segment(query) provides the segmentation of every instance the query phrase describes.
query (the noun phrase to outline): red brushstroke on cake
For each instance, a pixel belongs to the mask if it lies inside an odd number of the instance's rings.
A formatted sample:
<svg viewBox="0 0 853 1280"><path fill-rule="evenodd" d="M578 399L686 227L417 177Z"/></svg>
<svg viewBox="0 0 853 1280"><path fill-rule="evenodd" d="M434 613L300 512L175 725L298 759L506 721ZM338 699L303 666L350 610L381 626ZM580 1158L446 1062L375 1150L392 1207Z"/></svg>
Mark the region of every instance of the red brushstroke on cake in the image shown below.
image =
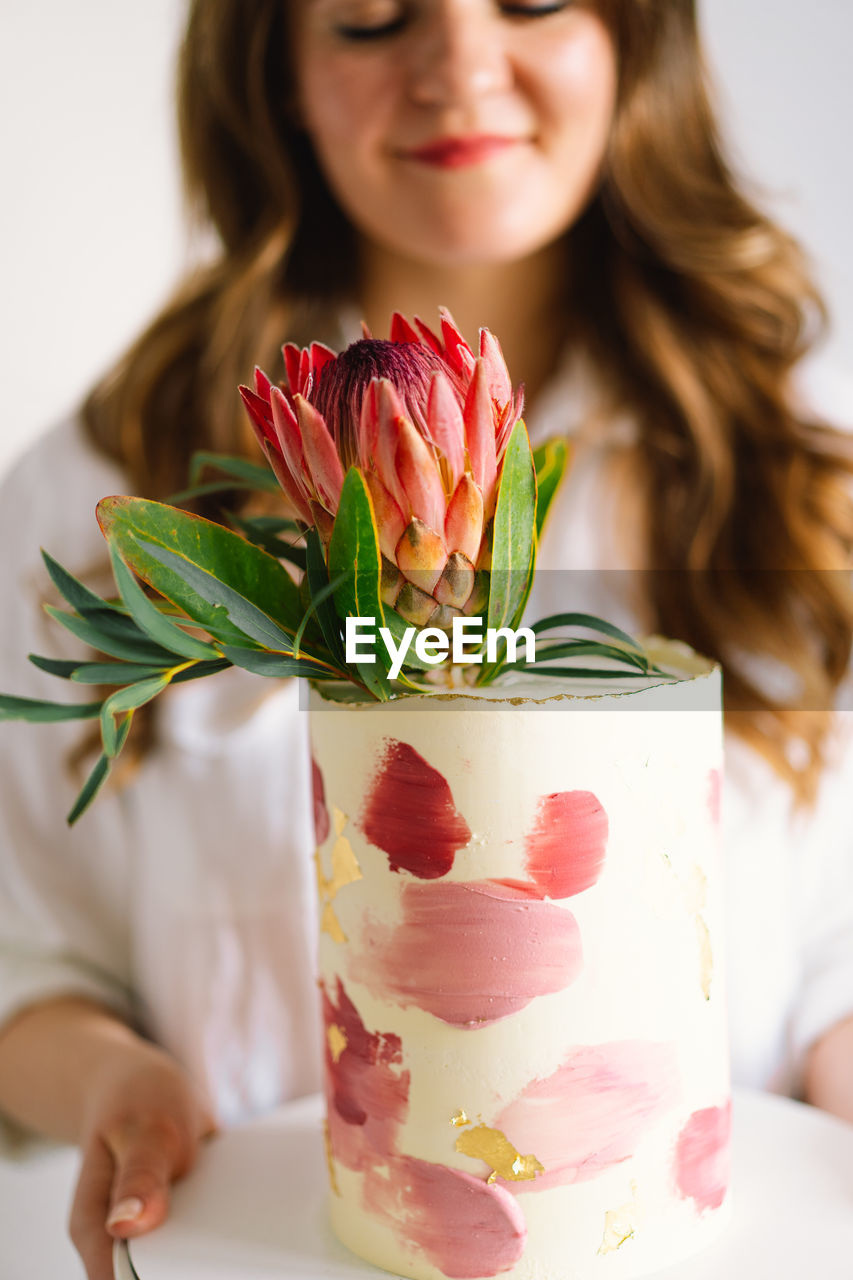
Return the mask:
<svg viewBox="0 0 853 1280"><path fill-rule="evenodd" d="M512 1183L512 1191L517 1194L595 1178L602 1171L631 1157L648 1128L679 1099L680 1087L674 1045L642 1041L624 1041L575 1048L553 1075L530 1084L498 1117L495 1123L519 1151L533 1151L546 1170L533 1181Z"/></svg>
<svg viewBox="0 0 853 1280"><path fill-rule="evenodd" d="M316 844L321 846L328 837L330 830L330 820L325 801L325 793L323 777L319 766L312 757L311 763L312 777L313 812Z"/></svg>
<svg viewBox="0 0 853 1280"><path fill-rule="evenodd" d="M394 1227L402 1238L418 1247L444 1275L459 1280L498 1275L514 1266L522 1256L527 1234L525 1220L513 1196L503 1187L454 1169L402 1155L390 1163L387 1177L371 1176L365 1182L365 1207Z"/></svg>
<svg viewBox="0 0 853 1280"><path fill-rule="evenodd" d="M722 781L721 770L714 768L709 771L708 778L708 807L712 822L718 826L721 819Z"/></svg>
<svg viewBox="0 0 853 1280"><path fill-rule="evenodd" d="M451 869L457 851L471 840L471 832L463 817L456 809L450 788L445 778L408 744L394 740L388 740L361 817L360 826L367 840L388 854L391 871L406 870L420 879L431 880L444 876Z"/></svg>
<svg viewBox="0 0 853 1280"><path fill-rule="evenodd" d="M582 948L579 927L569 910L531 897L527 889L493 881L463 883L405 884L401 895L402 921L392 928L368 918L364 932L363 951L352 953L350 974L380 997L407 1007L414 1005L452 1025L479 1027L513 1014L539 996L563 990L575 980L582 966Z"/></svg>
<svg viewBox="0 0 853 1280"><path fill-rule="evenodd" d="M336 1062L327 1038L325 1053L325 1077L330 1140L335 1157L350 1169L363 1171L394 1153L398 1129L407 1114L410 1074L401 1069L402 1051L400 1038L394 1034L369 1033L339 978L335 1003L323 986L323 1010L326 1029L336 1026L347 1041Z"/></svg>
<svg viewBox="0 0 853 1280"><path fill-rule="evenodd" d="M576 790L554 793L540 798L534 824L526 836L527 870L533 882L545 896L555 899L568 898L596 884L603 868L608 834L608 818L598 798L590 791Z"/></svg>
<svg viewBox="0 0 853 1280"><path fill-rule="evenodd" d="M731 1103L725 1105L698 1110L691 1115L681 1132L677 1141L675 1157L675 1179L681 1197L693 1199L700 1211L719 1208L724 1201L729 1184L730 1170Z"/></svg>
<svg viewBox="0 0 853 1280"><path fill-rule="evenodd" d="M322 985L325 1028L336 1027L345 1043L334 1055L327 1037L325 1060L326 1095L330 1145L335 1159L351 1170L363 1174L362 1201L365 1210L394 1230L403 1245L416 1248L447 1276L461 1280L498 1275L512 1267L522 1254L526 1238L526 1224L512 1196L505 1189L463 1172L397 1152L398 1131L408 1112L409 1072L402 1070L402 1044L398 1035L369 1032L339 978L335 1001Z"/></svg>

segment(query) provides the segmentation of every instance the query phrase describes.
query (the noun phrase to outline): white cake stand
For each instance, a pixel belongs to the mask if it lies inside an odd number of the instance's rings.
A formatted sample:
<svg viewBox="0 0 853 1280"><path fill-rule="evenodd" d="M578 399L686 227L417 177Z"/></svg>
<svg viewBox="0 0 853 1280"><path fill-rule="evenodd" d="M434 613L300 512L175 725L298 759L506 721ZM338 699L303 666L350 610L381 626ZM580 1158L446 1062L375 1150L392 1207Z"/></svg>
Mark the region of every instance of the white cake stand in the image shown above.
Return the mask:
<svg viewBox="0 0 853 1280"><path fill-rule="evenodd" d="M355 1258L334 1239L326 1219L327 1177L320 1133L322 1110L318 1097L288 1105L267 1118L221 1135L205 1147L191 1179L175 1187L170 1218L160 1229L115 1250L116 1280L289 1280L381 1280L383 1273ZM703 1254L659 1273L659 1280L847 1280L853 1275L853 1127L802 1105L767 1095L737 1093L734 1114L735 1217L723 1241Z"/></svg>

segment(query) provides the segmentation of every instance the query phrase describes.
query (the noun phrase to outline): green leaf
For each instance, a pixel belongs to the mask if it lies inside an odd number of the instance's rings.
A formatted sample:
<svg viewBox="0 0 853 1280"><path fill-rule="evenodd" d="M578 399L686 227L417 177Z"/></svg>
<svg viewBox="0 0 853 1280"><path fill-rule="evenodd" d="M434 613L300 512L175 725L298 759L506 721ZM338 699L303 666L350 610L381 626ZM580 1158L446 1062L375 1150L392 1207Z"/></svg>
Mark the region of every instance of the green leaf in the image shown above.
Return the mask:
<svg viewBox="0 0 853 1280"><path fill-rule="evenodd" d="M78 663L71 678L74 683L87 684L124 686L145 679L154 678L170 669L166 664L151 665L117 662L93 663Z"/></svg>
<svg viewBox="0 0 853 1280"><path fill-rule="evenodd" d="M123 601L139 628L153 640L172 652L189 659L217 659L220 655L215 647L185 633L181 628L162 613L155 602L149 599L138 583L116 547L111 545L110 551L114 575Z"/></svg>
<svg viewBox="0 0 853 1280"><path fill-rule="evenodd" d="M69 704L0 694L0 721L11 720L19 720L34 723L48 723L78 719L94 719L100 714L102 703L98 702Z"/></svg>
<svg viewBox="0 0 853 1280"><path fill-rule="evenodd" d="M102 614L95 621L95 614L85 618L73 613L68 613L45 604L45 612L76 637L100 652L127 661L154 664L166 664L172 660L172 655L155 644L151 643L134 627L129 638L125 627L115 627L113 619L120 624L127 620L117 615Z"/></svg>
<svg viewBox="0 0 853 1280"><path fill-rule="evenodd" d="M548 440L533 452L533 459L537 483L536 526L537 538L540 538L547 514L565 473L569 455L569 447L566 441L559 438Z"/></svg>
<svg viewBox="0 0 853 1280"><path fill-rule="evenodd" d="M341 625L332 600L325 593L329 585L329 577L321 541L315 528L307 530L306 541L306 580L309 599L318 602L315 608L315 616L333 661L342 668L345 666L344 651L341 635Z"/></svg>
<svg viewBox="0 0 853 1280"><path fill-rule="evenodd" d="M142 550L178 575L208 604L224 611L229 621L239 632L241 640L250 639L265 649L288 651L292 649L292 636L243 594L223 582L206 569L179 554L146 540L141 540L139 544Z"/></svg>
<svg viewBox="0 0 853 1280"><path fill-rule="evenodd" d="M229 617L226 609L210 601L209 583L217 580L245 599L293 636L304 612L295 583L280 562L233 531L215 523L165 505L137 498L109 497L98 505L98 517L108 542L116 547L130 568L192 620L229 644L245 644L245 633ZM183 571L188 565L199 569L204 576L196 581L205 584L204 594L189 582L190 572L176 572L179 561ZM151 545L171 554L175 559L152 553Z"/></svg>
<svg viewBox="0 0 853 1280"><path fill-rule="evenodd" d="M530 629L536 634L559 627L583 627L609 636L618 640L629 648L639 653L643 652L642 647L636 640L623 630L593 615L577 612L568 612L548 616L532 624Z"/></svg>
<svg viewBox="0 0 853 1280"><path fill-rule="evenodd" d="M80 616L97 615L104 613L122 613L115 604L108 602L88 588L61 565L46 551L42 550L41 554L49 574L58 591Z"/></svg>
<svg viewBox="0 0 853 1280"><path fill-rule="evenodd" d="M348 673L337 669L308 655L297 658L285 653L262 651L234 646L226 646L224 652L231 663L256 674L267 677L288 678L288 677L329 679L342 677L346 678Z"/></svg>
<svg viewBox="0 0 853 1280"><path fill-rule="evenodd" d="M28 661L41 670L58 677L66 679L72 679L74 673L81 665L80 660L72 660L56 659L34 654L28 654Z"/></svg>
<svg viewBox="0 0 853 1280"><path fill-rule="evenodd" d="M164 690L170 684L170 676L166 674L140 681L127 686L110 695L103 703L100 710L102 740L105 754L112 757L117 755L123 744L120 728L116 725L116 720L119 715L136 709L148 702ZM129 723L124 732L125 738Z"/></svg>
<svg viewBox="0 0 853 1280"><path fill-rule="evenodd" d="M111 759L102 753L87 779L66 819L69 826L74 825L79 818L90 805L108 777L111 766Z"/></svg>
<svg viewBox="0 0 853 1280"><path fill-rule="evenodd" d="M355 617L372 618L377 629L384 624L384 613L380 595L381 573L381 554L372 504L365 480L357 468L351 467L345 478L329 546L329 577L342 579L334 592L335 608L340 618ZM377 699L385 702L391 695L386 668L382 662L382 646L377 646L376 663L355 663L361 680Z"/></svg>
<svg viewBox="0 0 853 1280"><path fill-rule="evenodd" d="M513 429L504 457L493 524L487 628L517 627L527 597L535 559L536 523L536 480L526 427L521 419ZM502 663L500 657L497 663L483 667L478 680L478 684L489 683Z"/></svg>
<svg viewBox="0 0 853 1280"><path fill-rule="evenodd" d="M242 481L251 488L263 490L281 495L281 489L272 471L268 466L252 462L244 458L204 451L196 451L191 457L189 483L196 486L204 469L211 468Z"/></svg>
<svg viewBox="0 0 853 1280"><path fill-rule="evenodd" d="M292 521L276 517L243 517L231 512L229 518L233 525L241 531L250 541L259 546L278 559L283 559L304 571L306 566L306 553L304 545L294 545L304 539L303 531ZM289 531L294 541L288 541L277 535Z"/></svg>

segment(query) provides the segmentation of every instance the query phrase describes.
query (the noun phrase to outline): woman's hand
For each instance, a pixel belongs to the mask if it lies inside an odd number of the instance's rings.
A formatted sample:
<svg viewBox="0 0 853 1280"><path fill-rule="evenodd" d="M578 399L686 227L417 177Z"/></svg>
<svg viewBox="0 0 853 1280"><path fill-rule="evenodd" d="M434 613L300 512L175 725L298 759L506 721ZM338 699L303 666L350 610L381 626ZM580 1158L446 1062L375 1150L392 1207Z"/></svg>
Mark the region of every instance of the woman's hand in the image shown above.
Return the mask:
<svg viewBox="0 0 853 1280"><path fill-rule="evenodd" d="M195 1086L183 1070L165 1052L141 1042L132 1053L110 1057L93 1079L81 1142L83 1157L70 1217L70 1235L86 1267L89 1280L112 1280L112 1240L137 1236L160 1224L168 1214L169 1183L187 1173L194 1163L200 1139L214 1131L215 1125Z"/></svg>

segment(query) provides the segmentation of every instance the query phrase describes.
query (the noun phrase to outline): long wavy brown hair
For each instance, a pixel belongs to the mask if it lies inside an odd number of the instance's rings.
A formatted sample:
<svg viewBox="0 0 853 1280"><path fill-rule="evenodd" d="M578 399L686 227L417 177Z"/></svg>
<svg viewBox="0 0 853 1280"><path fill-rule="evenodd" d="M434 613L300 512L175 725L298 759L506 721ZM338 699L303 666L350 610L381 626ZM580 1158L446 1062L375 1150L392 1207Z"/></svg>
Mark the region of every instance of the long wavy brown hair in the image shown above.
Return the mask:
<svg viewBox="0 0 853 1280"><path fill-rule="evenodd" d="M853 464L840 436L795 410L789 374L820 331L824 312L797 245L746 198L725 161L706 87L693 0L598 0L593 6L612 31L620 65L619 103L600 189L569 237L571 264L566 306L586 320L578 337L611 391L614 409L627 409L639 427L624 473L630 475L632 538L643 530L646 621L723 663L729 724L758 748L804 800L812 796L826 756L833 698L850 660L853 614L847 571L853 532L849 479ZM95 444L125 467L137 492L160 497L184 486L190 455L198 448L257 455L234 390L256 363L275 370L283 338L300 341L331 334L342 301L353 296L354 233L329 192L288 99L287 12L282 0L193 0L179 64L180 133L187 194L194 213L217 232L221 248L214 261L193 275L85 403L84 421ZM802 681L798 695L785 704L763 687L755 658L782 664Z"/></svg>

